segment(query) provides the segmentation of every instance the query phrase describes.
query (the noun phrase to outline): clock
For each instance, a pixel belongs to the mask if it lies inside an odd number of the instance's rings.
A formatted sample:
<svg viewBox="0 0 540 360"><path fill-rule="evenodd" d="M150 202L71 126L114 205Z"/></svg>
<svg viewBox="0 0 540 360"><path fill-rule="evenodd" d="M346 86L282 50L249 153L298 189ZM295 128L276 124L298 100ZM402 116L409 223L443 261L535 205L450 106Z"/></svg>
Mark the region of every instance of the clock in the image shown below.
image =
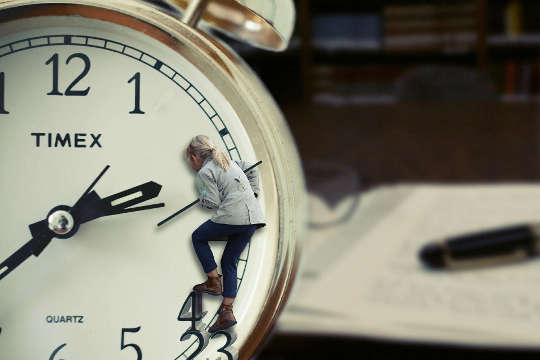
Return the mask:
<svg viewBox="0 0 540 360"><path fill-rule="evenodd" d="M276 104L256 76L229 47L196 26L218 29L260 47L278 50L285 48L292 28L294 10L290 1L178 1L163 3L122 0L96 0L54 1L0 0L0 160L3 167L0 190L3 208L0 262L0 358L68 360L97 359L188 359L249 358L272 328L290 292L298 264L304 223L304 186L300 163L290 132ZM238 323L231 330L212 335L206 331L216 317L221 298L192 293L192 286L206 279L191 244L191 233L212 214L196 206L158 228L156 223L195 199L194 173L183 155L190 138L204 133L233 160L257 163L262 190L258 197L266 216L267 227L257 230L238 262L238 293L234 308ZM210 245L219 260L225 243L217 240Z"/></svg>

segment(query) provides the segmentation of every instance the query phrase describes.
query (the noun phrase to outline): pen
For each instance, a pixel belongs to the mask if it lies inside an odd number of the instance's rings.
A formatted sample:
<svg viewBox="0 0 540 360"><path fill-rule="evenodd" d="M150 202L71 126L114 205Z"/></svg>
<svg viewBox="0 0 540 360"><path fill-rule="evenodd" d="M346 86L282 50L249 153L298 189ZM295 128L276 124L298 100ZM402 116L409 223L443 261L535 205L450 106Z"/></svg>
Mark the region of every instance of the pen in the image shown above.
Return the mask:
<svg viewBox="0 0 540 360"><path fill-rule="evenodd" d="M536 255L540 252L540 224L523 224L461 235L430 243L422 247L419 253L419 257L423 264L432 269L446 269L466 268L480 266L492 265L517 261Z"/></svg>

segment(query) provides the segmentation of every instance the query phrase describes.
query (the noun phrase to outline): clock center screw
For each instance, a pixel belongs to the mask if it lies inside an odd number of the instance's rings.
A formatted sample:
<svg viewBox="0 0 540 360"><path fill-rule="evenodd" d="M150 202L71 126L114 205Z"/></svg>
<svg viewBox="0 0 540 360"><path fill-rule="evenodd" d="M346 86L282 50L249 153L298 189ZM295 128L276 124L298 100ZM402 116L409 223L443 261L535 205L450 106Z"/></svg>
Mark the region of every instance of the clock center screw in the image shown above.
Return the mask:
<svg viewBox="0 0 540 360"><path fill-rule="evenodd" d="M74 220L71 214L64 210L57 210L49 215L48 219L49 229L57 234L61 235L69 233L73 229L74 225Z"/></svg>

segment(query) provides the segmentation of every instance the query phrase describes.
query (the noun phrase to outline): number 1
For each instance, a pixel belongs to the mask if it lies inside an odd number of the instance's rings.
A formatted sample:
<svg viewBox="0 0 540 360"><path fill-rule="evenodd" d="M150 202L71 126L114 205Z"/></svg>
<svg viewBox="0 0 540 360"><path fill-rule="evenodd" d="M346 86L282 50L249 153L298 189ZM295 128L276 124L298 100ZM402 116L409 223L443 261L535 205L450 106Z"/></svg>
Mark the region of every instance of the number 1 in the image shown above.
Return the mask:
<svg viewBox="0 0 540 360"><path fill-rule="evenodd" d="M133 114L144 114L144 111L141 111L140 106L140 72L138 72L127 82L130 83L135 80L135 101L134 99L135 105L134 110L133 110L128 113Z"/></svg>

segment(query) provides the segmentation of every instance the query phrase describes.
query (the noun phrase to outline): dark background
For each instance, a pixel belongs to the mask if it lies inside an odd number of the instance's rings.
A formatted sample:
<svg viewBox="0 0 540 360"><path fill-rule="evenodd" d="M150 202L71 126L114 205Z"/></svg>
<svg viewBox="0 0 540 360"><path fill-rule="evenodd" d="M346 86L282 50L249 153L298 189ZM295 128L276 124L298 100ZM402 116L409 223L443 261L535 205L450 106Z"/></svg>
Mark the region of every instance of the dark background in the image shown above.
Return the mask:
<svg viewBox="0 0 540 360"><path fill-rule="evenodd" d="M356 172L364 190L376 185L404 182L471 182L538 181L540 173L540 1L534 0L385 0L356 1L340 0L296 0L297 22L289 49L282 53L270 53L228 40L257 73L273 95L284 113L297 144L304 168L308 190L316 192L334 202L337 194L325 192L320 173L312 170L317 162L338 162ZM276 330L256 358L262 360L363 358L384 359L411 359L421 357L447 359L501 359L505 358L540 359L540 352L486 349L394 342L359 337L307 336L282 334Z"/></svg>
<svg viewBox="0 0 540 360"><path fill-rule="evenodd" d="M284 113L294 136L306 171L314 160L340 161L357 169L365 185L407 181L467 182L472 181L530 181L540 178L539 144L540 96L540 0L378 0L360 1L338 0L296 0L296 27L288 50L281 53L266 52L237 43L233 45L265 83ZM308 187L317 181L306 172ZM404 44L394 44L398 37ZM428 36L429 43L421 43Z"/></svg>

